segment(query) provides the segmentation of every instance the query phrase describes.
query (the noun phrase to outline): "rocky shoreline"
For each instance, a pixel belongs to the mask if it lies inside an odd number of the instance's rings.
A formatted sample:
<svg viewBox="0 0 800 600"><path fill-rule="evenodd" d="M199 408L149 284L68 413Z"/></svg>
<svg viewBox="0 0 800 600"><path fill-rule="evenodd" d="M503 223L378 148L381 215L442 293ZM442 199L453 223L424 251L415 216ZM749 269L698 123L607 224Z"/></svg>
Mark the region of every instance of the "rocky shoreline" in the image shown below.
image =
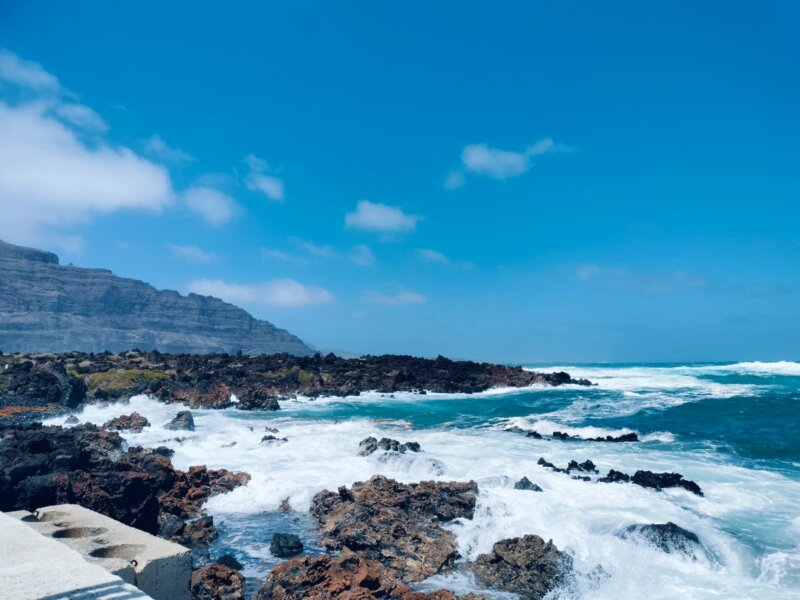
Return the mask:
<svg viewBox="0 0 800 600"><path fill-rule="evenodd" d="M370 391L385 393L410 392L477 393L496 387L525 387L533 385L592 385L586 380L576 380L566 373L539 373L516 367L466 361L454 361L441 357L434 359L389 355L345 359L332 355L296 356L284 354L254 356L219 354L202 355L131 351L116 355L111 353L17 354L0 354L0 422L20 422L34 420L75 409L84 403L128 398L138 394L147 394L167 403L184 403L193 408L235 408L243 410L280 410L280 400L300 396L308 397L357 395Z"/></svg>

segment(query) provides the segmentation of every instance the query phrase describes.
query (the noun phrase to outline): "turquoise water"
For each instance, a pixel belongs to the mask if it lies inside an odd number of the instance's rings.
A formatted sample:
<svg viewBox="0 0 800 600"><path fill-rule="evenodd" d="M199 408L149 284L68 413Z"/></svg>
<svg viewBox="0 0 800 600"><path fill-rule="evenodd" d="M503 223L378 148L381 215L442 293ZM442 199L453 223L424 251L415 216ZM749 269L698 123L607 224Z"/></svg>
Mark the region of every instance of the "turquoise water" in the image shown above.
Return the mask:
<svg viewBox="0 0 800 600"><path fill-rule="evenodd" d="M252 589L278 560L267 551L272 533L292 530L303 537L311 554L319 552L307 511L314 493L366 479L377 472L409 483L426 479L478 481L480 491L475 518L452 525L463 557L473 559L500 539L535 532L573 555L577 573L571 585L554 593L552 598L800 598L800 363L718 364L529 365L540 370L564 370L597 383L594 387L531 388L522 390L499 390L473 395L367 393L357 397L285 400L281 412L195 411L197 431L180 444L162 427L178 409L143 397L131 399L131 407L148 417L155 426L139 434L130 434L131 442L146 445L166 444L175 450L174 463L183 469L193 464L244 470L253 475L249 486L212 499L207 506L220 525L221 538L210 550L212 556L232 551L245 565ZM679 472L703 487L704 498L681 490L653 491L630 485L576 481L538 466L539 456L562 467L570 460L594 460L602 474L612 468L632 473L639 469ZM703 544L694 557L671 555L618 535L628 524L673 522L696 533ZM358 442L371 434L421 443L420 454L358 456ZM523 433L529 430L548 435L557 430L584 437L636 432L642 441L622 444L531 438ZM425 589L442 586L464 592L476 587L464 571L422 584ZM118 406L87 408L81 418L101 423L120 412ZM545 493L535 494L512 489L523 474L541 486ZM260 444L266 426L277 428L288 441L277 445ZM287 498L296 512L285 514L276 509Z"/></svg>

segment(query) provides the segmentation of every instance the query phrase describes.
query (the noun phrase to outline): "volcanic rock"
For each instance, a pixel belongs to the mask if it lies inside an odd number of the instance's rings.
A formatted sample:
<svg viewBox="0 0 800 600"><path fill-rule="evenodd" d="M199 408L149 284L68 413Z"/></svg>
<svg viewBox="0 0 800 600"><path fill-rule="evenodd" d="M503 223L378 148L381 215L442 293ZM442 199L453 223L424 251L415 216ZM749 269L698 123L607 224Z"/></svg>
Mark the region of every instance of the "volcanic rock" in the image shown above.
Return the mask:
<svg viewBox="0 0 800 600"><path fill-rule="evenodd" d="M519 490L526 490L538 492L542 492L543 490L540 486L532 482L524 475L521 479L514 484L514 489Z"/></svg>
<svg viewBox="0 0 800 600"><path fill-rule="evenodd" d="M273 536L270 546L270 552L275 556L282 558L288 558L299 554L303 551L304 547L299 537L295 534L283 533L276 533Z"/></svg>
<svg viewBox="0 0 800 600"><path fill-rule="evenodd" d="M134 412L129 415L122 415L111 420L105 423L102 427L110 431L129 431L137 433L143 431L143 428L149 426L150 424L148 420L137 412Z"/></svg>
<svg viewBox="0 0 800 600"><path fill-rule="evenodd" d="M692 481L683 479L683 475L676 473L655 473L650 471L638 470L631 479L631 482L640 486L659 490L674 487L681 487L699 496L704 496L699 485Z"/></svg>
<svg viewBox="0 0 800 600"><path fill-rule="evenodd" d="M527 535L520 538L505 539L494 544L491 553L480 555L470 567L479 582L498 589L518 594L524 599L539 600L553 589L564 583L572 567L572 560L570 556L558 550L551 541L545 543L543 539L536 535Z"/></svg>
<svg viewBox="0 0 800 600"><path fill-rule="evenodd" d="M671 522L662 524L637 524L628 526L619 536L623 538L637 536L666 553L678 553L693 556L700 543L698 535Z"/></svg>
<svg viewBox="0 0 800 600"><path fill-rule="evenodd" d="M411 590L379 562L365 558L345 549L340 556L333 557L328 555L295 558L274 567L253 600L370 600L374 599L391 600L478 600L483 597L470 595L458 597L448 590L439 590L428 594Z"/></svg>
<svg viewBox="0 0 800 600"><path fill-rule="evenodd" d="M199 569L193 571L191 579L191 592L193 600L244 600L246 583L244 576L237 570L227 565L218 563L209 563Z"/></svg>
<svg viewBox="0 0 800 600"><path fill-rule="evenodd" d="M379 561L393 573L407 581L419 581L450 568L458 556L454 534L438 524L458 518L472 518L476 504L477 486L476 482L423 482L416 484L403 484L381 476L374 476L367 482L355 483L350 490L342 485L337 494L326 490L317 494L312 501L311 512L321 527L321 543L329 550L351 549L368 559Z"/></svg>
<svg viewBox="0 0 800 600"><path fill-rule="evenodd" d="M419 443L413 442L402 443L394 439L388 438L382 438L378 440L374 437L367 437L359 443L359 456L367 456L379 450L389 452L404 453L408 451L415 452L420 452L421 448Z"/></svg>
<svg viewBox="0 0 800 600"><path fill-rule="evenodd" d="M195 427L193 417L191 412L187 410L179 412L176 417L164 426L165 429L174 430L183 430L194 431Z"/></svg>

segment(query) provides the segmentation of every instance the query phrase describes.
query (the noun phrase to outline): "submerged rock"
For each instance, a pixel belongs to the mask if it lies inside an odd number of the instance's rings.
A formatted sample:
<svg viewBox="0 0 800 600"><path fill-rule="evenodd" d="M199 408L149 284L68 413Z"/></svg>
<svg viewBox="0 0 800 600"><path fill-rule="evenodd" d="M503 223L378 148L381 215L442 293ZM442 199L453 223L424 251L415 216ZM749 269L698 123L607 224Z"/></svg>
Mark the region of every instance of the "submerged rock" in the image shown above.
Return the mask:
<svg viewBox="0 0 800 600"><path fill-rule="evenodd" d="M237 570L227 565L218 562L207 564L201 568L193 571L191 579L191 592L193 600L244 600L245 596L246 581L243 575Z"/></svg>
<svg viewBox="0 0 800 600"><path fill-rule="evenodd" d="M286 442L289 440L286 438L279 438L273 435L269 434L262 437L260 442L266 444L281 444Z"/></svg>
<svg viewBox="0 0 800 600"><path fill-rule="evenodd" d="M490 553L480 555L469 567L480 583L502 590L518 594L525 599L538 600L565 581L572 568L572 560L570 556L558 550L551 541L545 543L543 539L536 535L527 535L522 537L507 539L495 543Z"/></svg>
<svg viewBox="0 0 800 600"><path fill-rule="evenodd" d="M402 443L397 440L389 438L382 438L378 440L374 437L367 437L359 443L359 456L368 456L379 450L387 452L406 453L407 451L414 452L420 452L421 448L419 443L413 442Z"/></svg>
<svg viewBox="0 0 800 600"><path fill-rule="evenodd" d="M196 429L191 411L185 410L179 412L175 418L165 425L165 429L174 430L184 430L193 431Z"/></svg>
<svg viewBox="0 0 800 600"><path fill-rule="evenodd" d="M77 424L79 423L79 419L74 415L69 415L71 416L67 417L64 423L69 425L73 424Z"/></svg>
<svg viewBox="0 0 800 600"><path fill-rule="evenodd" d="M192 547L207 547L220 536L214 524L213 516L204 516L193 521L187 522L180 533L172 537L173 541Z"/></svg>
<svg viewBox="0 0 800 600"><path fill-rule="evenodd" d="M671 522L662 524L637 524L628 526L619 536L623 538L637 536L666 553L678 553L694 557L695 552L700 545L700 540L696 534Z"/></svg>
<svg viewBox="0 0 800 600"><path fill-rule="evenodd" d="M270 552L275 556L282 558L288 558L301 553L305 549L298 535L287 533L276 533L273 536L270 546Z"/></svg>
<svg viewBox="0 0 800 600"><path fill-rule="evenodd" d="M438 590L431 593L415 592L410 589L378 561L365 558L345 549L340 556L323 555L310 557L294 558L273 568L262 587L258 591L253 600L371 600L375 599L392 600L478 600L483 597L470 594L459 597L447 590Z"/></svg>
<svg viewBox="0 0 800 600"><path fill-rule="evenodd" d="M231 554L222 554L215 562L219 564L224 565L233 569L240 571L243 569L243 565Z"/></svg>
<svg viewBox="0 0 800 600"><path fill-rule="evenodd" d="M374 476L367 482L356 482L350 490L342 485L337 494L326 490L317 494L312 501L311 512L321 527L321 543L329 550L351 549L368 559L379 561L397 576L409 581L420 581L437 573L448 570L459 556L453 533L441 527L438 523L459 518L472 518L476 504L477 486L476 482L421 482L417 484L403 484L382 476Z"/></svg>
<svg viewBox="0 0 800 600"><path fill-rule="evenodd" d="M611 469L605 477L599 478L596 480L599 482L607 483L611 483L630 482L630 476L625 473L612 469Z"/></svg>
<svg viewBox="0 0 800 600"><path fill-rule="evenodd" d="M521 479L514 484L514 489L521 490L526 490L538 492L542 492L543 490L540 486L532 482L524 475Z"/></svg>
<svg viewBox="0 0 800 600"><path fill-rule="evenodd" d="M142 432L144 428L150 426L149 420L136 412L134 412L129 415L122 415L112 419L104 424L102 427L110 431L130 431L135 433Z"/></svg>

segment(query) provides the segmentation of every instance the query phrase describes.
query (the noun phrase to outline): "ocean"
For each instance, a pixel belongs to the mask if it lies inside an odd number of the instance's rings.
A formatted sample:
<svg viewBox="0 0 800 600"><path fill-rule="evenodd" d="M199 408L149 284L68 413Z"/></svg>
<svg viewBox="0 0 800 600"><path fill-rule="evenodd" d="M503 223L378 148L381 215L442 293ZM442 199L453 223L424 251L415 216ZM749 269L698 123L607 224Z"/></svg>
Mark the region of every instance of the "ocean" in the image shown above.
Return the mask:
<svg viewBox="0 0 800 600"><path fill-rule="evenodd" d="M175 432L162 428L181 408L138 395L126 404L89 405L77 414L81 422L101 423L135 409L153 424L141 433L123 433L129 445L168 446L174 450L173 463L182 470L196 464L249 472L253 478L247 486L211 499L207 506L222 535L209 550L212 558L229 551L243 563L251 591L277 561L268 550L274 532L296 532L304 539L307 554L319 552L307 510L315 493L382 474L404 482L427 480L476 480L480 490L475 518L446 525L456 533L461 555L472 560L502 539L534 532L574 556L575 578L547 598L625 599L644 598L800 598L800 362L748 363L729 364L639 364L527 365L534 370L563 370L578 378L587 378L598 385L491 390L481 394L365 394L355 397L287 400L280 412L194 410L195 432ZM702 486L702 498L680 488L658 491L624 483L610 484L576 480L536 464L540 457L563 468L571 460L592 460L603 475L611 468L631 474L640 469L678 472ZM701 543L692 554L666 553L640 539L619 536L628 525L670 522L696 533ZM420 443L421 453L358 455L359 442L370 435ZM583 438L636 432L640 443L614 443L532 438L525 431L548 435L558 431ZM464 571L424 581L418 589L448 588L460 593L479 590ZM543 494L513 488L523 475L541 487ZM261 443L266 427L276 428L284 443ZM287 498L295 512L283 513L276 509ZM510 594L488 594L495 598L512 598ZM64 416L48 422L62 425Z"/></svg>

